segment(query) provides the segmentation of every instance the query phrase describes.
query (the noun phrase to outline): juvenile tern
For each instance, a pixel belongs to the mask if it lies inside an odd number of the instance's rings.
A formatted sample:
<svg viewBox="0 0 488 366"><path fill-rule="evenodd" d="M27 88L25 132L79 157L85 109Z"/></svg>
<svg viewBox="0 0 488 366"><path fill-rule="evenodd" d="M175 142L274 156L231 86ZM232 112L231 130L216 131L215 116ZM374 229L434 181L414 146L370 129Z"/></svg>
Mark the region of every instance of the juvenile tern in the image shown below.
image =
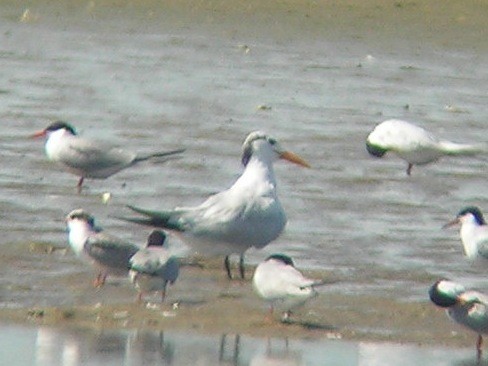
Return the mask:
<svg viewBox="0 0 488 366"><path fill-rule="evenodd" d="M138 292L138 302L141 302L144 293L161 291L163 302L166 294L166 288L168 283L173 284L177 279L179 272L179 266L178 259L170 253L164 245L167 238L163 231L155 230L149 235L146 247L139 250L130 260L130 268L129 275L131 280Z"/></svg>
<svg viewBox="0 0 488 366"><path fill-rule="evenodd" d="M78 192L81 192L83 182L85 178L104 179L128 167L149 159L159 157L166 157L181 153L185 150L183 149L176 150L145 155L139 155L133 152L110 146L104 142L87 139L79 136L73 126L65 122L58 121L51 124L44 129L35 133L32 137L34 138L47 136L47 140L45 146L45 151L48 159L60 165L69 172L80 177L77 186Z"/></svg>
<svg viewBox="0 0 488 366"><path fill-rule="evenodd" d="M480 258L488 261L488 226L485 221L483 215L478 207L472 206L468 207L464 208L457 214L456 218L443 226L443 228L447 228L459 224L461 225L460 232L461 239L463 246L465 255L470 259L476 259Z"/></svg>
<svg viewBox="0 0 488 366"><path fill-rule="evenodd" d="M98 274L93 284L96 288L103 286L108 275L123 276L127 276L129 269L129 259L139 250L138 246L124 241L111 235L106 234L99 228L95 226L95 220L93 216L81 209L76 209L69 213L66 218L67 227L69 232L68 237L69 244L76 255L82 259L92 264L98 272Z"/></svg>
<svg viewBox="0 0 488 366"><path fill-rule="evenodd" d="M446 309L447 314L452 320L473 331L479 335L476 344L478 360L481 356L483 339L481 335L488 334L488 296L479 292L470 290L468 291L460 284L448 280L442 279L433 284L429 291L429 295L432 302L438 306Z"/></svg>
<svg viewBox="0 0 488 366"><path fill-rule="evenodd" d="M366 142L366 148L370 155L381 158L389 151L395 154L408 163L406 172L409 176L414 165L424 165L436 161L443 156L468 156L487 151L487 147L480 144L465 144L455 143L450 141L437 139L434 135L422 128L409 122L397 119L391 119L378 124L368 136Z"/></svg>
<svg viewBox="0 0 488 366"><path fill-rule="evenodd" d="M233 254L240 254L239 266L241 278L245 278L244 261L244 253L249 247L262 248L275 239L282 233L286 223L285 213L277 195L275 174L273 168L273 162L281 158L305 167L310 167L303 159L293 153L284 150L275 139L258 130L249 134L245 140L243 146L242 162L245 168L242 174L230 188L210 197L200 205L195 207L180 207L167 211L154 211L128 206L132 210L146 217L140 218L120 218L128 221L151 226L169 229L180 233L185 241L196 251L205 256L225 255L224 267L229 278L232 278L230 269L229 256Z"/></svg>
<svg viewBox="0 0 488 366"><path fill-rule="evenodd" d="M283 319L288 319L293 309L302 305L311 298L317 295L315 287L326 283L322 280L310 279L306 277L299 271L295 267L292 259L286 255L280 254L273 254L257 266L253 276L253 288L258 295L270 304L270 315L272 316L275 306L279 306L284 312Z"/></svg>

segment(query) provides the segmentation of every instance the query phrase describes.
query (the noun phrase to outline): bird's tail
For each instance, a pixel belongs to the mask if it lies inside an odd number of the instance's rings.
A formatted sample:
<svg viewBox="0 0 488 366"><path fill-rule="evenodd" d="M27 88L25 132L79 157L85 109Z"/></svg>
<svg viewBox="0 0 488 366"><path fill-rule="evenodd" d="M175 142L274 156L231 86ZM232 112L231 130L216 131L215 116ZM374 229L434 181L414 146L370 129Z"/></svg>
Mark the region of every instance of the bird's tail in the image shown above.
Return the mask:
<svg viewBox="0 0 488 366"><path fill-rule="evenodd" d="M157 227L160 228L178 231L184 231L177 223L171 221L172 213L171 211L155 211L147 210L135 207L136 206L127 205L128 208L144 216L139 218L133 217L124 217L118 216L115 218L125 221L147 226Z"/></svg>
<svg viewBox="0 0 488 366"><path fill-rule="evenodd" d="M484 144L466 144L456 143L449 141L444 140L439 142L440 145L445 154L450 155L466 155L466 156L479 154L480 153L484 153L488 152L488 145Z"/></svg>
<svg viewBox="0 0 488 366"><path fill-rule="evenodd" d="M336 280L329 280L323 279L321 280L317 280L313 282L306 286L301 287L301 289L310 288L320 287L321 286L333 284L339 282Z"/></svg>
<svg viewBox="0 0 488 366"><path fill-rule="evenodd" d="M177 149L179 150L175 150L164 152L153 153L145 155L138 156L134 159L134 163L136 163L150 159L154 158L171 157L169 156L177 155L182 153L187 149Z"/></svg>

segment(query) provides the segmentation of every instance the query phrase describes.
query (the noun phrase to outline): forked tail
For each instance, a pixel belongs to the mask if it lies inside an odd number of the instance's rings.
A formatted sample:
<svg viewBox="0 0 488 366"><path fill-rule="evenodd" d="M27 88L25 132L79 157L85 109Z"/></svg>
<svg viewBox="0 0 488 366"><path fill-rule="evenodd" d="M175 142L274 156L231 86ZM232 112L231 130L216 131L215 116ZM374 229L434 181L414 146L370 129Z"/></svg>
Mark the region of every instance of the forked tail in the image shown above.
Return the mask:
<svg viewBox="0 0 488 366"><path fill-rule="evenodd" d="M184 231L182 227L176 222L172 221L172 211L155 211L147 210L135 207L136 206L127 205L128 208L146 217L128 217L116 216L117 219L142 225L155 227L172 230L179 231Z"/></svg>
<svg viewBox="0 0 488 366"><path fill-rule="evenodd" d="M136 163L150 159L154 158L169 157L175 155L177 155L182 153L187 149L177 149L179 150L174 150L166 152L163 152L153 153L146 155L138 156L135 158L134 163Z"/></svg>

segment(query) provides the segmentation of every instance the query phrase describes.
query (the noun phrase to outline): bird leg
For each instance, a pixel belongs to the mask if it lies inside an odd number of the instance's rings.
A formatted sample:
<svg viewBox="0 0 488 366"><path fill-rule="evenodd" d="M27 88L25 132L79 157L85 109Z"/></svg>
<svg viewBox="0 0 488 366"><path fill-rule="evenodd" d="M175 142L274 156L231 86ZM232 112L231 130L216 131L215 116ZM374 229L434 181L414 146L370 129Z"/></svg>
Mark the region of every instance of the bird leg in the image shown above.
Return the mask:
<svg viewBox="0 0 488 366"><path fill-rule="evenodd" d="M166 294L166 290L167 282L169 281L166 281L163 288L161 292L161 302L163 303L165 299Z"/></svg>
<svg viewBox="0 0 488 366"><path fill-rule="evenodd" d="M229 256L226 256L224 262L224 267L227 273L228 278L231 279L232 279L232 276L230 266L230 261Z"/></svg>
<svg viewBox="0 0 488 366"><path fill-rule="evenodd" d="M101 272L100 272L95 279L93 283L93 285L95 288L99 288L103 286L105 283L105 282L107 275Z"/></svg>
<svg viewBox="0 0 488 366"><path fill-rule="evenodd" d="M80 178L77 185L77 189L78 193L81 193L82 189L82 185L84 180L84 177L80 177Z"/></svg>
<svg viewBox="0 0 488 366"><path fill-rule="evenodd" d="M137 297L136 296L136 301L138 304L142 303L143 299L143 292L141 291L139 291Z"/></svg>
<svg viewBox="0 0 488 366"><path fill-rule="evenodd" d="M409 163L406 171L407 175L409 176L411 175L411 171L413 167L413 164Z"/></svg>
<svg viewBox="0 0 488 366"><path fill-rule="evenodd" d="M482 353L482 349L483 339L481 333L480 335L479 333L476 345L477 352L477 356L478 362L481 358Z"/></svg>
<svg viewBox="0 0 488 366"><path fill-rule="evenodd" d="M243 280L245 279L245 275L244 258L244 254L241 254L240 256L239 263L239 267L241 279Z"/></svg>

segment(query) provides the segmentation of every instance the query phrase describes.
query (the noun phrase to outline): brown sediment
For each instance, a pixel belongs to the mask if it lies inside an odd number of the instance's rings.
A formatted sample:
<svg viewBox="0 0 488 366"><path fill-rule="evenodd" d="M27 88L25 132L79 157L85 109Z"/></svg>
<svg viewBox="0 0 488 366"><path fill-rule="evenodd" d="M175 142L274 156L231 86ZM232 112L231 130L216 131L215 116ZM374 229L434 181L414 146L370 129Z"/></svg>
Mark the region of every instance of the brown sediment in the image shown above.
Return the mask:
<svg viewBox="0 0 488 366"><path fill-rule="evenodd" d="M83 288L84 295L74 305L0 309L0 322L11 322L35 325L67 326L88 328L137 329L196 331L212 334L233 333L263 337L279 337L285 335L292 338L335 338L364 341L406 342L427 345L442 345L467 346L472 345L475 334L463 330L449 321L444 312L429 302L427 296L425 301L406 301L390 296L369 296L329 292L326 285L321 290L321 294L296 312L289 325L280 322L280 314L276 313L273 320L267 319L267 307L253 292L249 280L227 281L219 261L204 261L183 267L181 276L175 285L169 288L167 302L161 305L159 296L149 297L150 304L137 304L135 300L136 292L128 282L107 284L103 290L90 288L91 273L76 276L76 286ZM329 279L333 282L341 279L332 278L330 273L316 271L308 275ZM71 277L59 280L61 286L74 282ZM425 284L427 289L432 280L427 275ZM253 272L248 267L248 274Z"/></svg>

